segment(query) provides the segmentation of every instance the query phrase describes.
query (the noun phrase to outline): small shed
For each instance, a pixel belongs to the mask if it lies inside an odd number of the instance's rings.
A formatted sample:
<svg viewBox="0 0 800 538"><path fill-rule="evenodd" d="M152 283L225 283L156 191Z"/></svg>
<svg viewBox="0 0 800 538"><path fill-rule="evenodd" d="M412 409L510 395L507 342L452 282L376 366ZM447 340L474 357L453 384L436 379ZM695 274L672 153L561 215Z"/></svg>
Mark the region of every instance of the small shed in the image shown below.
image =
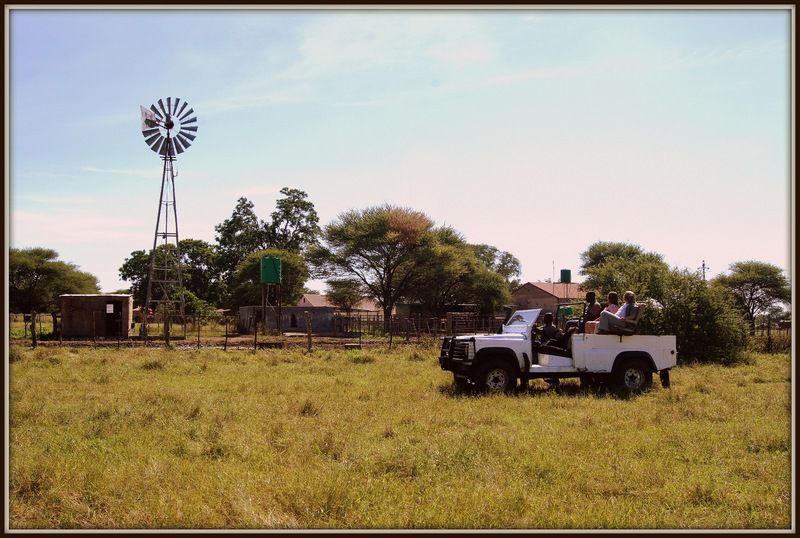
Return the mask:
<svg viewBox="0 0 800 538"><path fill-rule="evenodd" d="M60 296L62 324L62 335L66 338L85 338L100 337L104 338L117 337L127 338L131 335L133 316L133 297L129 294L65 294Z"/></svg>

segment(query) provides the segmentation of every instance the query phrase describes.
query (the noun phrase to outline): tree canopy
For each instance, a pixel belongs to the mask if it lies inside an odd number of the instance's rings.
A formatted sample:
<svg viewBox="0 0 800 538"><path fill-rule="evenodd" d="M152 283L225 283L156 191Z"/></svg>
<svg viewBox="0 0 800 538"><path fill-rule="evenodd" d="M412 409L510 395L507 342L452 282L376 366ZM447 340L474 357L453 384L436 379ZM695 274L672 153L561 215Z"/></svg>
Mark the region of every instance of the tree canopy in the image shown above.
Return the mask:
<svg viewBox="0 0 800 538"><path fill-rule="evenodd" d="M587 275L590 268L596 267L608 260L612 258L630 259L638 256L644 253L643 249L637 245L621 242L612 242L600 241L592 244L580 255L581 263L581 274ZM660 255L655 255L660 259Z"/></svg>
<svg viewBox="0 0 800 538"><path fill-rule="evenodd" d="M767 313L770 309L782 304L789 304L791 300L791 288L788 280L779 267L768 263L753 261L741 261L730 264L730 274L721 275L712 282L716 285L723 286L732 292L735 298L737 307L743 312L753 332L755 326L755 319L757 315Z"/></svg>
<svg viewBox="0 0 800 538"><path fill-rule="evenodd" d="M235 307L247 305L260 305L262 295L260 279L261 258L265 256L275 256L281 258L282 281L281 286L281 305L294 305L303 294L305 284L309 277L308 269L304 260L298 253L279 249L265 249L249 254L237 268L231 280L231 305ZM276 297L270 296L270 304L277 304Z"/></svg>
<svg viewBox="0 0 800 538"><path fill-rule="evenodd" d="M34 310L38 312L55 312L60 309L59 295L71 293L95 293L99 291L97 278L89 273L81 271L74 264L58 260L58 254L55 250L44 248L33 248L21 249L11 248L9 252L9 306L11 311L28 313Z"/></svg>
<svg viewBox="0 0 800 538"><path fill-rule="evenodd" d="M432 230L433 222L424 214L413 209L388 205L383 205L360 210L348 210L324 228L322 235L323 243L310 249L309 257L318 275L335 279L357 279L363 284L369 295L375 298L383 307L385 323L388 331L392 311L398 300L409 295L412 289L419 284L433 240Z"/></svg>

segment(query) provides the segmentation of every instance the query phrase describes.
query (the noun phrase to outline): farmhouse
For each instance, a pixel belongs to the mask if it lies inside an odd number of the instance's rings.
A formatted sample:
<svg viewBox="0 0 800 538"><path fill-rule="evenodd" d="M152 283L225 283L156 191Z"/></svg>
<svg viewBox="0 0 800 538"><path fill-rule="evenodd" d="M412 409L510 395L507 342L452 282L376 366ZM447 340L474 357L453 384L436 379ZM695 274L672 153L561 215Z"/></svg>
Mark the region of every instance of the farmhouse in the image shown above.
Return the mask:
<svg viewBox="0 0 800 538"><path fill-rule="evenodd" d="M62 294L60 298L62 322L62 335L66 338L87 338L98 337L102 338L117 337L128 338L131 332L133 317L133 299L131 294Z"/></svg>
<svg viewBox="0 0 800 538"><path fill-rule="evenodd" d="M585 300L585 292L580 283L528 282L512 291L512 302L517 309L531 309L540 308L554 312L559 304L578 302Z"/></svg>

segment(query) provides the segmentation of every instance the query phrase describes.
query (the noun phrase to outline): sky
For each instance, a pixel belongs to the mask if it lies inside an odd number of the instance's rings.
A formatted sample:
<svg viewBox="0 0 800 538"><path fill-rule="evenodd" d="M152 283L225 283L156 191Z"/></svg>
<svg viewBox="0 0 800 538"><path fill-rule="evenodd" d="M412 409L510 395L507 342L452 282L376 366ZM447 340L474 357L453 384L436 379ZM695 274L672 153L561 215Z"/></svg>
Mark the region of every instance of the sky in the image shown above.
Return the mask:
<svg viewBox="0 0 800 538"><path fill-rule="evenodd" d="M105 293L128 287L117 271L132 251L152 246L162 166L141 135L139 107L170 96L187 100L197 112L199 128L194 146L178 157L176 187L180 237L214 241L214 226L229 217L240 195L254 202L257 216L267 221L283 186L305 190L325 226L346 210L390 203L423 211L438 225L451 225L471 243L487 243L514 254L521 262L523 282L558 278L564 268L579 282L580 253L596 241L624 241L661 254L669 265L696 271L705 260L709 278L727 271L732 261L757 260L779 265L791 277L790 10L548 10L544 9L472 10L107 10L25 8L9 10L9 165L7 228L11 247L48 247L97 277ZM310 281L309 286L324 291L324 282Z"/></svg>

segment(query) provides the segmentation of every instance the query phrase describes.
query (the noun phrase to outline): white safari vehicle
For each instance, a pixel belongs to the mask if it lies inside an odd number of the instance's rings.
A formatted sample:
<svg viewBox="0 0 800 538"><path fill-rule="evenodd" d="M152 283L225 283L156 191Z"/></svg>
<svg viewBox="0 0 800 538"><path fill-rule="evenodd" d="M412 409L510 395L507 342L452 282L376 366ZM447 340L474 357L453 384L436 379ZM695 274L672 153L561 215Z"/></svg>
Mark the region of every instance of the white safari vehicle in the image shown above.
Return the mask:
<svg viewBox="0 0 800 538"><path fill-rule="evenodd" d="M659 372L663 387L669 387L669 370L676 365L676 336L592 334L572 334L567 350L560 350L549 346L539 347L532 337L532 329L542 309L517 310L503 326L501 334L481 334L444 337L439 358L441 369L453 372L455 384L462 387L474 382L478 389L491 392L508 392L515 388L519 379L525 387L529 379L542 378L552 382L561 378L578 377L582 383L607 382L625 392L639 392L647 389L652 383L652 373Z"/></svg>

